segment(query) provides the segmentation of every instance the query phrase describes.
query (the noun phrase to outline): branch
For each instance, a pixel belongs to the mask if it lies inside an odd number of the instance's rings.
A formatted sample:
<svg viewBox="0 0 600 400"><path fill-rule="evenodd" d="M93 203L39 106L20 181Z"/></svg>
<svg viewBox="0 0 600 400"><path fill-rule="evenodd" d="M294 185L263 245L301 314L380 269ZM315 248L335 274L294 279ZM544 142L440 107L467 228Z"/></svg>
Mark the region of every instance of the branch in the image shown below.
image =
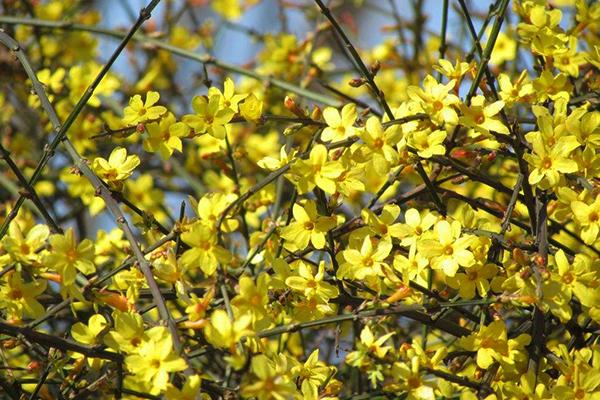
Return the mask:
<svg viewBox="0 0 600 400"><path fill-rule="evenodd" d="M160 0L152 0L151 3L140 11L139 18L122 40L117 48L79 100L62 126L55 112L49 112L52 107L47 96L39 96L39 93L44 92L44 88L38 79L20 46L16 41L2 31L0 31L0 41L15 53L17 57L31 81L34 89L40 98L42 106L48 114L56 135L49 145L45 147L42 157L32 175L29 181L29 186L33 186L41 176L43 170L53 155L60 142L67 137L67 132L94 93L94 91L106 75L123 50L136 32L147 19L149 19L153 10L158 4ZM9 224L16 215L11 218L7 217L0 228L0 239L6 234ZM25 197L22 194L17 200L14 208L17 213L24 201Z"/></svg>
<svg viewBox="0 0 600 400"><path fill-rule="evenodd" d="M343 42L346 49L351 60L354 64L358 71L363 77L372 91L375 97L384 110L386 115L391 120L395 118L386 100L382 91L378 87L374 80L374 75L365 65L357 51L348 38L343 29L331 13L327 6L320 0L315 0L315 1L323 14L330 22L340 38Z"/></svg>
<svg viewBox="0 0 600 400"><path fill-rule="evenodd" d="M262 82L266 85L274 86L287 91L291 92L308 99L331 106L338 107L342 105L340 101L334 98L299 87L283 80L259 74L259 73L237 66L223 62L207 54L200 54L177 47L166 42L137 33L131 40L137 43L146 43L155 47L172 53L181 57L217 67L224 70L246 76ZM81 24L73 23L69 21L52 21L40 19L19 18L6 16L0 16L0 23L19 25L35 26L43 28L79 31L87 32L119 39L123 39L125 34L117 30L112 30Z"/></svg>
<svg viewBox="0 0 600 400"><path fill-rule="evenodd" d="M131 246L139 268L143 274L150 289L161 318L166 324L171 334L174 347L178 353L181 353L182 347L175 322L171 316L155 279L152 273L150 265L145 258L129 225L111 192L93 172L66 136L68 129L91 96L95 88L100 82L125 46L142 23L150 17L150 13L160 0L152 0L149 6L141 10L139 18L134 26L111 57L109 61L88 88L67 119L64 125L61 125L57 115L28 60L22 51L17 52L19 59L32 83L35 91L49 117L54 129L58 133L54 140L49 147L52 151L46 154L52 154L59 142L64 142L67 152L75 164L96 190L97 194L103 198L107 207L124 233ZM13 49L20 50L19 45L11 38L1 32L0 33L14 43ZM38 167L43 166L49 159L49 155L47 159L43 158ZM40 176L34 174L32 182Z"/></svg>
<svg viewBox="0 0 600 400"><path fill-rule="evenodd" d="M24 190L19 194L25 198L31 199L31 200L37 208L46 222L54 233L62 233L62 230L48 212L46 208L37 194L34 188L27 180L10 156L10 152L0 143L0 158L5 160L11 170L17 178ZM11 220L15 218L18 211L17 206L11 210L10 214L14 214L14 216L8 216ZM0 41L2 41L4 33L0 31Z"/></svg>
<svg viewBox="0 0 600 400"><path fill-rule="evenodd" d="M119 363L123 362L123 357L121 354L108 351L103 349L102 346L87 346L70 340L47 334L25 327L18 326L10 324L4 321L0 320L0 333L17 338L21 336L33 342L48 348L54 348L63 352L70 351L82 354L88 357L99 358Z"/></svg>

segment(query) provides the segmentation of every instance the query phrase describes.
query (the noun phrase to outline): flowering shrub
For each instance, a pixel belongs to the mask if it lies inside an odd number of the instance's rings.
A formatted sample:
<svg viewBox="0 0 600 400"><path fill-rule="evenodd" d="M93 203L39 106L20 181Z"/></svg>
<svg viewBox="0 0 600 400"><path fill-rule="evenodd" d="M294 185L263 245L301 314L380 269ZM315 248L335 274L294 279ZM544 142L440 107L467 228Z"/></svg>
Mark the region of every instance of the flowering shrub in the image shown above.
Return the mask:
<svg viewBox="0 0 600 400"><path fill-rule="evenodd" d="M600 3L581 0L497 0L482 14L462 0L436 1L442 15L439 29L428 29L425 1L411 1L412 21L405 19L393 0L279 2L282 30L265 34L236 21L260 0L169 1L149 0L127 30L101 29L100 12L80 0L2 1L0 20L2 87L0 99L0 383L2 398L331 399L403 398L410 399L600 399L600 199ZM255 38L262 46L252 63L240 67L213 57L215 31L223 24ZM357 13L366 9L389 18L383 42L372 48L357 48ZM316 29L300 37L287 32L289 13L302 14ZM129 59L126 77L111 68L119 57ZM100 51L99 40L117 39L111 54ZM197 13L212 13L211 19L198 20Z"/></svg>

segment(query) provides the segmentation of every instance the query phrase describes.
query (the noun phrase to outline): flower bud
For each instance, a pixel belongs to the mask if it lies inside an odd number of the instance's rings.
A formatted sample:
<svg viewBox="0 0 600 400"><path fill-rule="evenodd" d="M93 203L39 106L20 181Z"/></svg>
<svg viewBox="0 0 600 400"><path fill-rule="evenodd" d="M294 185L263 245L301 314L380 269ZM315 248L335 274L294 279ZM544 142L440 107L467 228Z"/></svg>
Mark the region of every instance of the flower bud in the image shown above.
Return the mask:
<svg viewBox="0 0 600 400"><path fill-rule="evenodd" d="M363 86L366 82L367 81L363 78L355 78L353 79L352 79L347 83L351 86L357 88Z"/></svg>

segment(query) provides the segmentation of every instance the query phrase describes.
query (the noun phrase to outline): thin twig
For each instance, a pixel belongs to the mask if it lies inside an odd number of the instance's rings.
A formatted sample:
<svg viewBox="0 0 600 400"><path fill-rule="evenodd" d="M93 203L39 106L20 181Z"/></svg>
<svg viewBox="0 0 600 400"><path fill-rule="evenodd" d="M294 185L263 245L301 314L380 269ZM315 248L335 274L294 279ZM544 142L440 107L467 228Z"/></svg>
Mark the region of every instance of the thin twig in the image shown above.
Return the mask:
<svg viewBox="0 0 600 400"><path fill-rule="evenodd" d="M335 18L331 13L328 7L320 0L315 0L315 1L323 14L330 22L344 44L350 58L360 73L366 81L380 105L384 110L389 119L394 119L394 116L382 92L374 81L374 75L366 66L362 60L356 49L352 44L343 29Z"/></svg>

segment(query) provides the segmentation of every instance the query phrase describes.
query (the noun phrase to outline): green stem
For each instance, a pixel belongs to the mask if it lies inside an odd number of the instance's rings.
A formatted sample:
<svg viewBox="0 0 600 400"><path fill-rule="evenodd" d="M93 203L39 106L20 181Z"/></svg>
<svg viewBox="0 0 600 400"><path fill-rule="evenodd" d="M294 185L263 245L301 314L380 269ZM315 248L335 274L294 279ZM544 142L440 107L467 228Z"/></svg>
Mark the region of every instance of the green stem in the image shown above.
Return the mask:
<svg viewBox="0 0 600 400"><path fill-rule="evenodd" d="M285 81L268 76L262 75L254 71L238 66L220 61L213 57L205 54L199 54L192 51L186 50L157 39L152 38L138 33L132 39L133 42L140 43L146 43L160 49L165 50L184 58L200 62L208 65L212 65L218 68L252 78L263 82L267 85L271 85L317 102L336 107L341 106L341 102L334 98L309 90L300 87ZM40 28L82 31L110 37L117 39L122 39L125 35L123 32L65 21L53 21L38 19L22 18L6 16L0 16L0 23L19 25L36 26Z"/></svg>

